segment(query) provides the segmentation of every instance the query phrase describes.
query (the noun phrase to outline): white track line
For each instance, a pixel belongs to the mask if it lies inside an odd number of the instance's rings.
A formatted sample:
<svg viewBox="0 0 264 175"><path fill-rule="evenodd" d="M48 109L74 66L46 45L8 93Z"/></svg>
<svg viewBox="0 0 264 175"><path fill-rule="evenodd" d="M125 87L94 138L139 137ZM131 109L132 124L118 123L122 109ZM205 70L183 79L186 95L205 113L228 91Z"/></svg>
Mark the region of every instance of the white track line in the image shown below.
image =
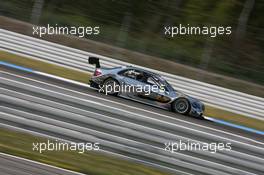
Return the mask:
<svg viewBox="0 0 264 175"><path fill-rule="evenodd" d="M133 109L149 113L163 117L174 120L178 121L191 125L207 129L218 132L233 136L240 138L259 144L264 145L264 143L239 135L227 132L213 128L208 127L206 126L193 123L183 120L177 118L169 117L169 116L154 112L128 105L114 101L92 95L83 93L69 89L58 86L51 84L46 83L33 79L26 77L20 76L15 74L9 73L2 71L0 71L0 72L14 76L24 79L25 79L39 83L54 87L68 91L80 94L86 96L98 99L104 101L116 104L120 106L122 106ZM90 88L90 86L84 83L76 82L78 81L71 80L64 78L48 74L40 72L38 72L39 75L48 76L48 77L63 81L74 84ZM117 109L115 110L121 110L119 109L115 108ZM195 132L198 130L194 130ZM126 112L128 111L123 111ZM167 123L170 124L172 123ZM192 128L187 128L190 129Z"/></svg>

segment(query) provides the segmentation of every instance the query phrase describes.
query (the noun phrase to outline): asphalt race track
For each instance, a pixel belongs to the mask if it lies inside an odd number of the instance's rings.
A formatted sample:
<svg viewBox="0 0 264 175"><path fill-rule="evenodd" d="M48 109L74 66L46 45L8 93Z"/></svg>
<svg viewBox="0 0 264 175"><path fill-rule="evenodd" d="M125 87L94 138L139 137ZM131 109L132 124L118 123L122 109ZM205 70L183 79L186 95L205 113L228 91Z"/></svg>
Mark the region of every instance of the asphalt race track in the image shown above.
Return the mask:
<svg viewBox="0 0 264 175"><path fill-rule="evenodd" d="M163 169L176 174L212 174L223 175L234 174L239 175L264 174L264 140L263 136L221 125L212 122L179 115L163 110L117 97L107 96L99 93L92 89L41 76L26 73L12 69L1 67L0 78L0 90L1 94L0 103L0 119L1 127L15 127L24 129L29 131L76 142L99 142L103 151L110 154ZM171 141L175 142L180 140L184 142L191 140L201 143L217 143L215 142L231 143L232 151L220 151L216 153L211 153L207 151L180 151L172 153L164 150L164 143Z"/></svg>
<svg viewBox="0 0 264 175"><path fill-rule="evenodd" d="M38 163L36 162L25 159L15 157L3 154L0 154L0 162L1 162L0 166L1 172L0 170L0 175L47 175L83 175L80 173L76 173L47 165Z"/></svg>

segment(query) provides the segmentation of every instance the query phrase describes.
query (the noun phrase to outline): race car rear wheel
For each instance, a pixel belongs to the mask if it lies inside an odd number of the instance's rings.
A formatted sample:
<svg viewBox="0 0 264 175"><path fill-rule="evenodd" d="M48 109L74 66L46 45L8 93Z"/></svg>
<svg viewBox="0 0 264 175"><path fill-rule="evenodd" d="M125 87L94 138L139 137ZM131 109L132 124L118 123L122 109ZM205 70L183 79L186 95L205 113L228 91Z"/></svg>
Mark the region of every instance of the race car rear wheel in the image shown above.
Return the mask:
<svg viewBox="0 0 264 175"><path fill-rule="evenodd" d="M173 111L181 114L186 115L190 112L190 108L191 108L189 101L185 98L178 98L180 99L176 99L172 104L172 109Z"/></svg>
<svg viewBox="0 0 264 175"><path fill-rule="evenodd" d="M112 78L109 78L105 80L103 84L104 88L104 92L105 94L117 96L119 92L120 88L119 82L116 80Z"/></svg>

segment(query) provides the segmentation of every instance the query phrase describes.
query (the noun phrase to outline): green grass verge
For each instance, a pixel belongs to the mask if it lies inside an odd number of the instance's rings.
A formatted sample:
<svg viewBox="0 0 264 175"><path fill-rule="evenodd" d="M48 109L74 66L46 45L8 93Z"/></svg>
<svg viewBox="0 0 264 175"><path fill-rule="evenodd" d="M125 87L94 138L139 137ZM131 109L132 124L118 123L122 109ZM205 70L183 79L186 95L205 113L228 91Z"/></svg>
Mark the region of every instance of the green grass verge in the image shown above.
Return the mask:
<svg viewBox="0 0 264 175"><path fill-rule="evenodd" d="M56 75L70 79L86 83L88 83L89 77L90 79L90 74L70 69L65 68L51 64L41 61L37 61L32 59L19 56L12 54L6 52L0 51L0 56L1 60L5 61L22 66L35 69L36 70ZM209 106L206 106L205 115L208 116L220 119L234 123L253 128L260 130L264 130L264 122L260 120L250 118L246 116L234 113L220 109Z"/></svg>
<svg viewBox="0 0 264 175"><path fill-rule="evenodd" d="M85 83L88 83L91 75L89 73L85 73L81 71L74 70L72 69L66 68L52 64L42 61L40 61L24 57L9 53L8 52L0 51L0 59L1 61L5 61L11 63L29 68L43 72L55 75L69 79Z"/></svg>
<svg viewBox="0 0 264 175"><path fill-rule="evenodd" d="M245 126L256 129L262 131L264 131L264 122L260 120L251 118L246 116L234 113L220 109L212 107L207 105L205 108L205 115L208 116L219 119L227 121L233 123Z"/></svg>
<svg viewBox="0 0 264 175"><path fill-rule="evenodd" d="M48 151L41 153L34 151L32 144L37 142L41 143L43 142L47 143L47 138L39 137L30 134L8 130L6 129L0 128L0 152L1 152L29 159L59 167L91 175L169 175L169 174L148 166L124 160L111 156L106 155L99 152L86 152L82 154L74 151Z"/></svg>

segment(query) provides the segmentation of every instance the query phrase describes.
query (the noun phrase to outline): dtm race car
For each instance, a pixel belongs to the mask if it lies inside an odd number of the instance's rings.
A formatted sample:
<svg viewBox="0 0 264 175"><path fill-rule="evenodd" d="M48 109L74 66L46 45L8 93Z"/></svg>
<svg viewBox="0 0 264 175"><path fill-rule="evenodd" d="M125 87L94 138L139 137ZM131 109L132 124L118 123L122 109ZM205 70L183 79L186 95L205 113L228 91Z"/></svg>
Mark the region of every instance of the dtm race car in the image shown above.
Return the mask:
<svg viewBox="0 0 264 175"><path fill-rule="evenodd" d="M92 77L90 81L90 86L99 90L99 92L102 92L106 94L118 96L140 102L154 106L172 111L180 114L193 116L199 118L203 118L203 113L205 108L203 103L197 99L196 99L176 90L161 76L155 73L139 68L131 66L126 66L110 68L102 68L100 65L99 59L94 57L88 57L89 64L95 64L95 70Z"/></svg>

